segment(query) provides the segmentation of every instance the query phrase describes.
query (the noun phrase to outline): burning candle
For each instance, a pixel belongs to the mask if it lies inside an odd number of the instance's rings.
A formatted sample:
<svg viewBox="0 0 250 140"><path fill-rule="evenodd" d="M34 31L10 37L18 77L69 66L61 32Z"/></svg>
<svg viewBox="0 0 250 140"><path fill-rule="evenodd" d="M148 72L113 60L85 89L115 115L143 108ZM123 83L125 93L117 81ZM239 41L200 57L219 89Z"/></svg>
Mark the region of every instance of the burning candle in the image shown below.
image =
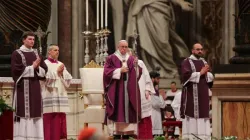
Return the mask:
<svg viewBox="0 0 250 140"><path fill-rule="evenodd" d="M96 26L97 30L99 30L99 0L97 0L97 13Z"/></svg>
<svg viewBox="0 0 250 140"><path fill-rule="evenodd" d="M108 25L108 2L109 1L105 0L105 25L106 29Z"/></svg>
<svg viewBox="0 0 250 140"><path fill-rule="evenodd" d="M104 15L103 10L103 0L101 0L101 27L103 30L103 13Z"/></svg>
<svg viewBox="0 0 250 140"><path fill-rule="evenodd" d="M87 28L89 24L89 19L88 14L89 16L88 10L89 12L88 8L88 4L89 4L88 0L86 0L86 24Z"/></svg>

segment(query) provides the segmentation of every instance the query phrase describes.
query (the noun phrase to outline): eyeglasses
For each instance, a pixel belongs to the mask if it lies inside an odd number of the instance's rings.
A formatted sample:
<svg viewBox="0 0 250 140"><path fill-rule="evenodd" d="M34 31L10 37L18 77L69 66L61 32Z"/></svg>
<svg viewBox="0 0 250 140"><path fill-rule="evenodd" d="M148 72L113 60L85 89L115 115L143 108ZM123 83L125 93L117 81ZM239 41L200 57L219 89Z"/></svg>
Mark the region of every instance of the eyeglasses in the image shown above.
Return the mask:
<svg viewBox="0 0 250 140"><path fill-rule="evenodd" d="M128 46L119 46L122 48L128 48Z"/></svg>

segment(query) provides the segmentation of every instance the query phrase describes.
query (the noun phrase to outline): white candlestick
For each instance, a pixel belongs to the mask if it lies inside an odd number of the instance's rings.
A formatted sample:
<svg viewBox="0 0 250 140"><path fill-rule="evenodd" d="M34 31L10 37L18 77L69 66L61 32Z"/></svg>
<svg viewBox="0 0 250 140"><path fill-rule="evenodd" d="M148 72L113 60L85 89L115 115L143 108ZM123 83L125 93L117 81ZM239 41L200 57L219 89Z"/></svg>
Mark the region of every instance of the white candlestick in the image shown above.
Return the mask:
<svg viewBox="0 0 250 140"><path fill-rule="evenodd" d="M101 0L101 27L103 30L103 13L104 15L103 10L103 0Z"/></svg>
<svg viewBox="0 0 250 140"><path fill-rule="evenodd" d="M88 3L89 5L88 0L86 0L86 26L90 25L89 24L89 19L88 14L89 16L88 10L89 12L88 7Z"/></svg>
<svg viewBox="0 0 250 140"><path fill-rule="evenodd" d="M106 29L108 25L107 18L108 20L108 2L109 1L105 0L105 25Z"/></svg>
<svg viewBox="0 0 250 140"><path fill-rule="evenodd" d="M99 29L99 0L97 0L97 14L96 25L98 31Z"/></svg>

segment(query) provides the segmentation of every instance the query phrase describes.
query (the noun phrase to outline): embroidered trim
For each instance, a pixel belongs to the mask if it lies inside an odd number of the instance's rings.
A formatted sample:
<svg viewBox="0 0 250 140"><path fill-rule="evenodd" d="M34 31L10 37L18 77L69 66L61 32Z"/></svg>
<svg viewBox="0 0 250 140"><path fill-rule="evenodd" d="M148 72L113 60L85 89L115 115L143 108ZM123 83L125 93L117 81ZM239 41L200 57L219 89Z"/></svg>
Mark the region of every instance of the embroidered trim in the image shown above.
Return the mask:
<svg viewBox="0 0 250 140"><path fill-rule="evenodd" d="M68 97L47 97L43 99L43 105L44 109L46 107L55 107L51 109L58 108L62 107L69 106L68 101Z"/></svg>
<svg viewBox="0 0 250 140"><path fill-rule="evenodd" d="M23 54L20 50L17 50L17 51L20 55L22 59L22 62L25 67L27 66L26 60Z"/></svg>
<svg viewBox="0 0 250 140"><path fill-rule="evenodd" d="M34 52L36 56L36 58L40 58L39 57L37 50L38 49L34 49Z"/></svg>
<svg viewBox="0 0 250 140"><path fill-rule="evenodd" d="M30 111L29 96L29 81L28 79L24 79L24 104L25 114L25 118L29 118L30 116ZM19 50L16 51L21 55L23 65L26 67L27 67L26 59L25 58L23 53Z"/></svg>
<svg viewBox="0 0 250 140"><path fill-rule="evenodd" d="M30 108L29 99L29 80L28 79L24 79L24 93L25 107L25 117L28 118L30 117L30 109L29 106Z"/></svg>
<svg viewBox="0 0 250 140"><path fill-rule="evenodd" d="M185 98L184 101L183 105L183 109L184 113L183 111L184 115L186 114L186 110L187 98L187 87L184 87L183 91L184 97Z"/></svg>
<svg viewBox="0 0 250 140"><path fill-rule="evenodd" d="M199 109L198 94L198 90L197 83L193 83L193 93L194 107L194 118L199 118ZM192 60L190 59L188 59L191 66L192 72L196 72L196 69Z"/></svg>

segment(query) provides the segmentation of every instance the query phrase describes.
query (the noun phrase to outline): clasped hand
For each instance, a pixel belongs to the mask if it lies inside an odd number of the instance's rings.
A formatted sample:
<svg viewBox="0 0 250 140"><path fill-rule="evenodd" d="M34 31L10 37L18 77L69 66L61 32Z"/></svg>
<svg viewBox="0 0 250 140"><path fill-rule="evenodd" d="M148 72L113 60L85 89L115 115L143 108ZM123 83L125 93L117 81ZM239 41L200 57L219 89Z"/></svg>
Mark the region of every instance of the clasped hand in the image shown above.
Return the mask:
<svg viewBox="0 0 250 140"><path fill-rule="evenodd" d="M123 66L121 68L121 73L127 73L129 70L127 67Z"/></svg>
<svg viewBox="0 0 250 140"><path fill-rule="evenodd" d="M63 65L65 64L62 64L58 67L57 72L59 76L61 76L63 72L65 66Z"/></svg>
<svg viewBox="0 0 250 140"><path fill-rule="evenodd" d="M146 90L145 95L145 97L148 101L150 95L150 91Z"/></svg>
<svg viewBox="0 0 250 140"><path fill-rule="evenodd" d="M210 69L209 65L206 65L201 69L200 74L202 75L206 74Z"/></svg>
<svg viewBox="0 0 250 140"><path fill-rule="evenodd" d="M32 65L34 69L38 68L40 65L41 59L39 58L37 58L33 63Z"/></svg>

